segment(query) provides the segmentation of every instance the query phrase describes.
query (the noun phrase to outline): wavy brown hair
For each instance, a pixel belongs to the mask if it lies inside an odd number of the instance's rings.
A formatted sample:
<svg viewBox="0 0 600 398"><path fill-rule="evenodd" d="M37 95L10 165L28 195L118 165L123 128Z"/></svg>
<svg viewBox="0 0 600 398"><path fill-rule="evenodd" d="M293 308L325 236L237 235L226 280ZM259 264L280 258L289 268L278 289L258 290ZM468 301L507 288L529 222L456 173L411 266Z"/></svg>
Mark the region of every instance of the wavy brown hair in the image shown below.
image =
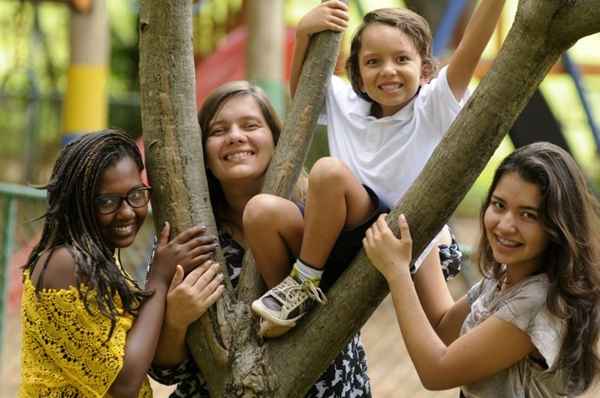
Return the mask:
<svg viewBox="0 0 600 398"><path fill-rule="evenodd" d="M515 172L524 180L538 186L542 195L539 211L540 219L549 238L549 245L541 257L542 271L548 275L550 285L546 303L550 312L565 322L566 328L559 359L559 366L569 373L568 394L580 394L593 384L600 372L600 358L596 348L599 341L600 329L600 207L597 200L590 191L585 177L572 157L564 149L549 143L541 142L528 145L518 149L504 159L496 171L489 191L481 210L480 219L482 231L484 214L490 203L491 197L499 181L505 174ZM486 234L482 233L479 248L479 267L485 277L499 279L504 271L502 265L495 261Z"/></svg>

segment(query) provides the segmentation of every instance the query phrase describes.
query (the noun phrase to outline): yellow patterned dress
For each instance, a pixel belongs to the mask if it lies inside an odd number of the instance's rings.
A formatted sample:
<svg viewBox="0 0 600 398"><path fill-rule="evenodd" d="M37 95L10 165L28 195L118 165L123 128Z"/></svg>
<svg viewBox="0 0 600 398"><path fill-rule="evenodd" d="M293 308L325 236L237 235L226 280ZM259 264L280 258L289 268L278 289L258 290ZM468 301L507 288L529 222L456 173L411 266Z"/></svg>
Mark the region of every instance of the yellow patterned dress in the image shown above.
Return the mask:
<svg viewBox="0 0 600 398"><path fill-rule="evenodd" d="M94 300L93 291L87 296L91 314L86 309L76 288L40 290L37 295L27 272L25 272L21 314L23 327L21 362L22 375L19 396L23 398L36 397L60 398L83 397L109 397L108 390L122 368L127 334L133 323L131 316L119 316L113 334L108 339L110 328L110 320L99 313L93 304ZM152 397L152 392L147 378L143 384L138 397L143 398Z"/></svg>

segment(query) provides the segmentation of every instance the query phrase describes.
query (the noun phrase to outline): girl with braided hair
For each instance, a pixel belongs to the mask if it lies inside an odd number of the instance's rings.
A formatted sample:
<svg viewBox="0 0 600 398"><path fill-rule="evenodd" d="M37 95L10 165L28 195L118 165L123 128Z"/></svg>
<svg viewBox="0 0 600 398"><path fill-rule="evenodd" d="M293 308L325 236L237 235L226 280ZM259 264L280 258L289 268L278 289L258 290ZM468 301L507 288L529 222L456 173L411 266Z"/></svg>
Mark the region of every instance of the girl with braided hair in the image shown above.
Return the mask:
<svg viewBox="0 0 600 398"><path fill-rule="evenodd" d="M146 375L156 348L165 310L165 298L174 275L189 272L188 276L199 280L207 306L213 303L222 293L221 278L217 265L208 260L215 246L201 226L191 227L169 241L170 226L165 222L149 272L145 288L140 287L125 271L119 261L119 250L132 244L147 214L151 188L143 183L141 176L144 167L140 152L134 141L124 134L113 129L85 136L66 146L60 154L46 188L48 192L48 205L41 239L32 252L24 269L24 285L22 305L22 322L23 328L21 397L151 397L152 393Z"/></svg>

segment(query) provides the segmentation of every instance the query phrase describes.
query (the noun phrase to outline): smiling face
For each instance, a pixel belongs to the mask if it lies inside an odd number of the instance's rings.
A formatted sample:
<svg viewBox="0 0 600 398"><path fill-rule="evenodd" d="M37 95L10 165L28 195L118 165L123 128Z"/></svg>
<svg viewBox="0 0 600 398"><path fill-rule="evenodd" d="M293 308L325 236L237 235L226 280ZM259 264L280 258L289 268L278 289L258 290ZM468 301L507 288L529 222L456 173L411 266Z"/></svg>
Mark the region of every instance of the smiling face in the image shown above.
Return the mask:
<svg viewBox="0 0 600 398"><path fill-rule="evenodd" d="M358 54L358 58L361 81L361 91L365 92L370 98L381 106L383 116L388 116L394 114L408 103L416 94L421 84L426 82L423 70L422 60L412 40L398 28L380 23L373 23L365 28L361 37L362 45Z"/></svg>
<svg viewBox="0 0 600 398"><path fill-rule="evenodd" d="M493 192L489 203L484 215L484 224L485 232L495 260L499 263L507 265L514 281L530 275L538 270L540 266L540 259L548 244L548 236L544 229L539 212L542 196L538 186L526 181L516 172L508 172L501 177Z"/></svg>
<svg viewBox="0 0 600 398"><path fill-rule="evenodd" d="M206 154L207 166L221 184L238 181L242 179L261 179L264 175L273 155L274 147L273 135L256 100L251 95L236 95L224 102L216 113L209 125L206 143Z"/></svg>
<svg viewBox="0 0 600 398"><path fill-rule="evenodd" d="M115 213L107 214L101 214L96 210L96 218L105 242L113 249L129 247L134 241L136 235L143 223L148 212L147 205L136 208L131 207L126 201L122 201L121 205ZM144 187L141 177L141 173L137 165L133 159L129 157L124 157L111 166L106 169L100 179L96 194L96 196L105 195L112 195L125 196L135 188Z"/></svg>

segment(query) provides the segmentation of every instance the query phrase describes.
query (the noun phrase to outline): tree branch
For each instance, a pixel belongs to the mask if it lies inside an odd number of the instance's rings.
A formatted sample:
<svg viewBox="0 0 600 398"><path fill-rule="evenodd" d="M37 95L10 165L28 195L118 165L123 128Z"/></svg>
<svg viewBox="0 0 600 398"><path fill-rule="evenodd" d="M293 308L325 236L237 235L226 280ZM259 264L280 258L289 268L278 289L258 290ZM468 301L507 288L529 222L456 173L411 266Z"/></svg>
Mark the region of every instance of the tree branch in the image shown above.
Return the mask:
<svg viewBox="0 0 600 398"><path fill-rule="evenodd" d="M154 207L155 224L159 230L167 219L172 227L172 236L194 224L203 223L216 237L216 228L209 197L203 161L201 138L196 114L195 79L192 42L192 19L191 2L184 0L144 0L141 5L140 16L140 82L142 117L148 174L153 186L152 196ZM202 359L204 377L218 386L219 375L212 363L224 366L228 361L228 354L211 323L209 315L205 315L191 327L204 337L195 341L195 351ZM224 265L222 254L218 260ZM211 311L214 318L216 311L213 307ZM224 304L220 300L216 308Z"/></svg>
<svg viewBox="0 0 600 398"><path fill-rule="evenodd" d="M265 179L263 192L289 198L296 182L302 170L319 116L324 103L324 96L327 83L334 70L341 38L341 34L331 31L324 31L314 36L311 42L291 109L286 117L282 133ZM242 301L249 302L259 296L263 288L263 284L255 268L253 260L247 255L244 260L243 270L240 277L238 298Z"/></svg>
<svg viewBox="0 0 600 398"><path fill-rule="evenodd" d="M521 0L516 20L492 69L484 79L459 115L419 176L398 207L388 216L388 222L397 234L397 214L405 213L409 221L416 254L420 252L447 220L477 177L539 84L565 48L557 38L547 34L554 15L565 5L559 0L534 1ZM313 312L287 337L272 342L268 348L278 379L284 381L279 390L280 396L302 396L329 365L354 333L358 331L388 292L388 288L382 276L369 264L362 252L328 293L329 303ZM294 369L304 369L301 375Z"/></svg>
<svg viewBox="0 0 600 398"><path fill-rule="evenodd" d="M582 37L596 33L600 31L600 0L564 0L572 6L566 6L561 9L556 16L553 23L553 36L561 39L565 43L565 47L573 44Z"/></svg>

